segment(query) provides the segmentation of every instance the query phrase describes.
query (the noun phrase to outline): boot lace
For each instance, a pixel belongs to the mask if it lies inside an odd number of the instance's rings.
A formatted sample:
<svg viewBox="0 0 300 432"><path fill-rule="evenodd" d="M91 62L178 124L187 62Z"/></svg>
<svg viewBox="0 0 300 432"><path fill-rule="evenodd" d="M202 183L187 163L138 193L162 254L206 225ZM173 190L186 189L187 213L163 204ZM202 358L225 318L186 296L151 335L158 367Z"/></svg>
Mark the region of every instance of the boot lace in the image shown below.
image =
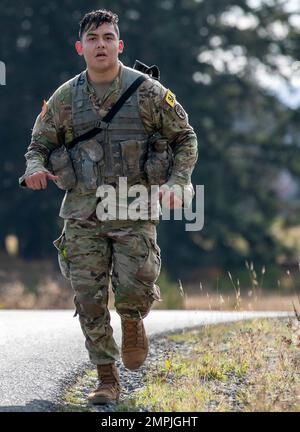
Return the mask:
<svg viewBox="0 0 300 432"><path fill-rule="evenodd" d="M142 321L136 320L124 320L123 322L122 320L123 333L122 331L123 337L123 344L127 347L139 347L144 348L144 334Z"/></svg>
<svg viewBox="0 0 300 432"><path fill-rule="evenodd" d="M107 365L101 365L101 367L99 370L99 375L101 382L100 387L106 386L111 387L111 386L115 386L119 387L119 381L112 366L109 364Z"/></svg>

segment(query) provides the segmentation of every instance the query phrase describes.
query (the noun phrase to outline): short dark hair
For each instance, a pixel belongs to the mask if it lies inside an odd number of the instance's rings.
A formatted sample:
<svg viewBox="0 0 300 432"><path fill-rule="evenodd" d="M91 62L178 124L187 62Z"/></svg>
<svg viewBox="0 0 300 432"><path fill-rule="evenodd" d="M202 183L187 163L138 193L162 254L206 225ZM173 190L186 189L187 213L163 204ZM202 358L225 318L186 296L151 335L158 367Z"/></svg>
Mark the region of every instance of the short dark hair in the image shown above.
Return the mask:
<svg viewBox="0 0 300 432"><path fill-rule="evenodd" d="M120 37L120 33L118 25L119 20L118 15L109 10L103 9L92 11L84 15L82 19L79 24L80 25L79 32L79 37L81 40L84 33L91 28L97 29L101 24L106 23L113 24L119 39Z"/></svg>

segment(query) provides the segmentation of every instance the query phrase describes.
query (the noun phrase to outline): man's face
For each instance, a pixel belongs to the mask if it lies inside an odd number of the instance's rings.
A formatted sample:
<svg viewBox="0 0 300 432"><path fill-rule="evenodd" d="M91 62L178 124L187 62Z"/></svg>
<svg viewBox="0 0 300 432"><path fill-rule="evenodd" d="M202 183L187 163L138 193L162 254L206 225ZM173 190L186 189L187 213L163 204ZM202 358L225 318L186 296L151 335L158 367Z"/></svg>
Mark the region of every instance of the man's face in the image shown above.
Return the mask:
<svg viewBox="0 0 300 432"><path fill-rule="evenodd" d="M113 24L107 23L103 23L96 29L92 27L83 34L81 41L77 41L75 45L78 54L84 56L88 69L100 72L106 72L115 67L118 61L118 55L123 52L124 45L123 41L118 39L118 36Z"/></svg>

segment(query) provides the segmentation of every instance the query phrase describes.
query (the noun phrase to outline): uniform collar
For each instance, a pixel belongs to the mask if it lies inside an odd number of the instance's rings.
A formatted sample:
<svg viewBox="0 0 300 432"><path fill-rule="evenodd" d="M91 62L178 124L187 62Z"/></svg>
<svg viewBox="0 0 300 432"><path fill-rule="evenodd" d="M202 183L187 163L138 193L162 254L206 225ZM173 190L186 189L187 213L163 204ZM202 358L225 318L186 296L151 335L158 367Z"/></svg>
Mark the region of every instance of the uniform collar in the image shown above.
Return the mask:
<svg viewBox="0 0 300 432"><path fill-rule="evenodd" d="M121 90L122 86L123 77L124 71L124 67L123 63L119 60L119 66L120 64L119 72L117 76L113 81L107 91L103 99L104 100L116 93L117 93ZM83 78L85 82L85 84L84 91L88 94L95 94L95 91L93 87L88 80L87 72L86 68L83 72Z"/></svg>

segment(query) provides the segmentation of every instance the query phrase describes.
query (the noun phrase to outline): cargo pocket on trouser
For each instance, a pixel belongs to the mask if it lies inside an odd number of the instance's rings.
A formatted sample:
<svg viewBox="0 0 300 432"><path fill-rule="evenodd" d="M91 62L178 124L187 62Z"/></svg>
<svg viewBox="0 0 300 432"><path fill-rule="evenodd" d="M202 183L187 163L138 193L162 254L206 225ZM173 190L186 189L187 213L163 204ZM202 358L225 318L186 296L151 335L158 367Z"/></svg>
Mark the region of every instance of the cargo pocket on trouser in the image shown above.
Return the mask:
<svg viewBox="0 0 300 432"><path fill-rule="evenodd" d="M53 240L53 244L58 251L58 261L60 269L62 274L66 279L70 279L70 266L69 262L67 258L67 251L65 233L64 231L59 238L54 241Z"/></svg>
<svg viewBox="0 0 300 432"><path fill-rule="evenodd" d="M141 178L145 176L144 170L144 166L146 161L147 155L147 147L148 139L144 140L128 140L120 142L122 159L122 164L123 174L127 179L129 183L134 183L139 182Z"/></svg>
<svg viewBox="0 0 300 432"><path fill-rule="evenodd" d="M144 240L147 246L148 251L143 262L139 268L136 274L137 279L149 285L149 295L152 301L162 301L159 286L155 283L158 278L160 273L161 265L160 249L154 240L143 235Z"/></svg>
<svg viewBox="0 0 300 432"><path fill-rule="evenodd" d="M102 304L100 299L85 299L77 296L76 294L74 297L74 302L76 310L76 312L75 316L78 314L82 317L87 320L93 321L93 320L103 316L105 312L105 308Z"/></svg>

